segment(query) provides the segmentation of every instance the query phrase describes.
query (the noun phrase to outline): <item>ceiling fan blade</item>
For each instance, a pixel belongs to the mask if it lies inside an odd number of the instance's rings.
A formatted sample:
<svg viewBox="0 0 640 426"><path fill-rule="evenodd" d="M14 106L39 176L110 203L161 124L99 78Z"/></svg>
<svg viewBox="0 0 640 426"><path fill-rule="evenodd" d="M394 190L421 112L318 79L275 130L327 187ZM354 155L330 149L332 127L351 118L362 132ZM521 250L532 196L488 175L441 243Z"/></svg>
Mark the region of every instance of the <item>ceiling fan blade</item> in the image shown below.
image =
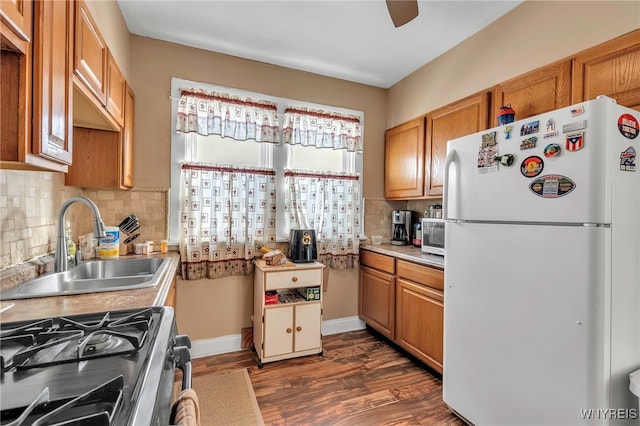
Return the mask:
<svg viewBox="0 0 640 426"><path fill-rule="evenodd" d="M409 22L418 16L418 5L417 0L386 0L388 10L393 23L396 28L401 26Z"/></svg>

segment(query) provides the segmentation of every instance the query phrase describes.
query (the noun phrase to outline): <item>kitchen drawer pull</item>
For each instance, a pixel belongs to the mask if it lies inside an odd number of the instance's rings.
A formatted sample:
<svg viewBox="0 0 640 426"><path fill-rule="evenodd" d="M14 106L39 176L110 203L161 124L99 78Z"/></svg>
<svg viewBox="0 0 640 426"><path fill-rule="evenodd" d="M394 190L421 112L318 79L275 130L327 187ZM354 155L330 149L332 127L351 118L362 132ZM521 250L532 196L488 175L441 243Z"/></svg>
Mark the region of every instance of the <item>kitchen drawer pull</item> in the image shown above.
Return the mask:
<svg viewBox="0 0 640 426"><path fill-rule="evenodd" d="M296 329L296 331L300 332L302 329L302 327L301 326L297 326Z"/></svg>
<svg viewBox="0 0 640 426"><path fill-rule="evenodd" d="M292 276L292 281L295 282L299 281L298 280L298 279L295 275L293 278Z"/></svg>
<svg viewBox="0 0 640 426"><path fill-rule="evenodd" d="M292 329L291 328L287 328L286 331L288 334L292 333Z"/></svg>

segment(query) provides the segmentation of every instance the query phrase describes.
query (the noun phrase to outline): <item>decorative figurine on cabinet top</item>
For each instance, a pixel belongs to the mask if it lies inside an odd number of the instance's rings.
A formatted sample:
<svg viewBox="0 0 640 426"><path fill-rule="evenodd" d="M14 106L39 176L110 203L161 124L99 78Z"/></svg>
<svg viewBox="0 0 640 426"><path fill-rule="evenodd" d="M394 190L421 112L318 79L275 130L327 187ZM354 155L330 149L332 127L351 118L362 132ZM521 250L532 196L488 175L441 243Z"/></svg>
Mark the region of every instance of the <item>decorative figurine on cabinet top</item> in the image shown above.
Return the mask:
<svg viewBox="0 0 640 426"><path fill-rule="evenodd" d="M506 105L499 107L500 111L497 117L499 126L510 123L515 121L515 112L509 103Z"/></svg>

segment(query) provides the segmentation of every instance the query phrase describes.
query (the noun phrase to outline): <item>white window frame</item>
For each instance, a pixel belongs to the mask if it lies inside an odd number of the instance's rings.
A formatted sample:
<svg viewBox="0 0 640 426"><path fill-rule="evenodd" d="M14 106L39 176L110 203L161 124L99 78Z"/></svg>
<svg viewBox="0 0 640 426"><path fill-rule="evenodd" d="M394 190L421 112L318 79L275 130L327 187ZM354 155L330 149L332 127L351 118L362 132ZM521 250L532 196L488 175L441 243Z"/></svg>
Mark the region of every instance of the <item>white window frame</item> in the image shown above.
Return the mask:
<svg viewBox="0 0 640 426"><path fill-rule="evenodd" d="M364 113L359 111L271 96L258 93L186 80L174 77L171 81L171 169L168 216L169 240L174 243L179 241L180 237L179 223L180 209L179 191L180 187L181 163L188 161L197 161L197 151L195 141L195 134L186 134L175 131L175 126L180 95L180 89L185 87L226 93L236 96L269 101L277 104L281 128L284 120L284 108L288 106L334 111L339 113L359 116L362 124L364 139ZM284 228L285 220L284 206L285 182L283 170L291 168L290 162L292 146L281 142L277 144L271 143L262 143L260 167L274 168L276 170L277 200L277 210L276 223L277 241L281 242L288 241L288 234ZM362 152L350 152L341 149L343 167L345 172L360 174L360 183L362 187L363 157ZM364 224L364 197L361 206L362 217L360 222Z"/></svg>

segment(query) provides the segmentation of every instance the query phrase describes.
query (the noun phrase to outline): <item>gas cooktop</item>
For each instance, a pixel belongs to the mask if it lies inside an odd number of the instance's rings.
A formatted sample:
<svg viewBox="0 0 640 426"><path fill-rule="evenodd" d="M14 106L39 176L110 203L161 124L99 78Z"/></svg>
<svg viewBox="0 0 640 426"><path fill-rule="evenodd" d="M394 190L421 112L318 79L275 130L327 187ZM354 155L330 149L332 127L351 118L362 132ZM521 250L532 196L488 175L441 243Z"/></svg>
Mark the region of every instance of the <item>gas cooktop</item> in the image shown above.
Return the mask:
<svg viewBox="0 0 640 426"><path fill-rule="evenodd" d="M170 410L174 363L173 350L176 342L174 314L172 308L152 307L147 309L106 312L0 324L0 418L3 424L80 424L93 425L148 424L155 423L154 419L166 418Z"/></svg>

